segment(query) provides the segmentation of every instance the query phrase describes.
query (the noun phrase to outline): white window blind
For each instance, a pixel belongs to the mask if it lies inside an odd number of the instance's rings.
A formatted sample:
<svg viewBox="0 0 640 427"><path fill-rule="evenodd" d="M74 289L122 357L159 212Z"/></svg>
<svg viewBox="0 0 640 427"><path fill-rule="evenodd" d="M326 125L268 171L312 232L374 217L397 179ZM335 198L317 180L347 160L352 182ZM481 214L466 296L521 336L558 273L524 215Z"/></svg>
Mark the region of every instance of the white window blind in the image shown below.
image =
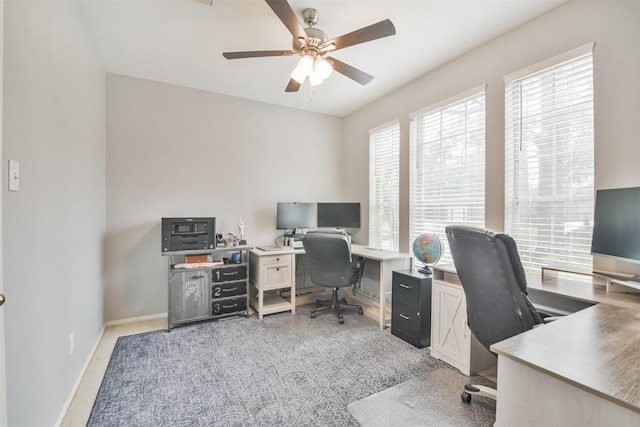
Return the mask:
<svg viewBox="0 0 640 427"><path fill-rule="evenodd" d="M590 253L594 196L594 145L592 44L556 58L556 63L551 66L547 60L539 70L535 66L525 74L511 79L506 78L505 95L505 231L515 239L525 269L538 272L541 265L560 263L591 268L592 260Z"/></svg>
<svg viewBox="0 0 640 427"><path fill-rule="evenodd" d="M399 251L399 157L400 135L399 121L392 122L370 131L369 168L369 245L376 248Z"/></svg>
<svg viewBox="0 0 640 427"><path fill-rule="evenodd" d="M410 243L420 234L426 232L436 233L443 243L444 252L440 262L452 262L445 233L445 226L452 224L461 224L484 226L485 218L485 91L484 87L474 89L435 106L417 112L411 115L410 128Z"/></svg>

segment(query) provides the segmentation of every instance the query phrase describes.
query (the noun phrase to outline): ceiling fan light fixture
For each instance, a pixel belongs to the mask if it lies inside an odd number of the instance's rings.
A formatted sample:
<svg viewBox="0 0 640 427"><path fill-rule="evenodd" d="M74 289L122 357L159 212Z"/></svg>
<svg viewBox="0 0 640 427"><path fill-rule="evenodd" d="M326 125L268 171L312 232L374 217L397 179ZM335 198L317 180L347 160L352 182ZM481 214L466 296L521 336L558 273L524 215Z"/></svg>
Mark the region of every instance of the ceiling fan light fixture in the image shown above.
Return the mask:
<svg viewBox="0 0 640 427"><path fill-rule="evenodd" d="M307 76L312 73L314 62L312 56L304 55L300 60L291 75L291 78L295 80L299 83L302 84Z"/></svg>
<svg viewBox="0 0 640 427"><path fill-rule="evenodd" d="M330 63L323 58L319 56L315 59L314 68L314 73L318 75L321 80L327 79L332 73L333 69Z"/></svg>

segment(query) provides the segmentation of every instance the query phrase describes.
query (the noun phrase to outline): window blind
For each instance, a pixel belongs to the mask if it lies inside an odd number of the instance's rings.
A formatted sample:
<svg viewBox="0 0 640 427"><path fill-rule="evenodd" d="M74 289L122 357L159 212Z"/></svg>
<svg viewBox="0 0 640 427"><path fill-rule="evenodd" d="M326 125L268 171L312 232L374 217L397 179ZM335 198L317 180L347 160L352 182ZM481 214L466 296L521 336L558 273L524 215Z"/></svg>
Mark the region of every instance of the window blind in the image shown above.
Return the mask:
<svg viewBox="0 0 640 427"><path fill-rule="evenodd" d="M593 74L592 45L576 50L577 56L567 60L565 54L558 63L551 65L546 62L545 67L505 82L505 230L516 240L523 265L527 270L539 271L541 265L561 263L592 268L590 252L594 197L594 133L593 110Z"/></svg>
<svg viewBox="0 0 640 427"><path fill-rule="evenodd" d="M452 262L444 227L451 224L461 224L484 226L485 218L485 91L483 86L446 101L444 105L428 108L412 114L410 128L410 243L420 234L426 232L436 233L442 242L444 249L441 262Z"/></svg>
<svg viewBox="0 0 640 427"><path fill-rule="evenodd" d="M399 251L399 157L400 135L399 121L392 122L370 131L369 166L369 245L376 248Z"/></svg>

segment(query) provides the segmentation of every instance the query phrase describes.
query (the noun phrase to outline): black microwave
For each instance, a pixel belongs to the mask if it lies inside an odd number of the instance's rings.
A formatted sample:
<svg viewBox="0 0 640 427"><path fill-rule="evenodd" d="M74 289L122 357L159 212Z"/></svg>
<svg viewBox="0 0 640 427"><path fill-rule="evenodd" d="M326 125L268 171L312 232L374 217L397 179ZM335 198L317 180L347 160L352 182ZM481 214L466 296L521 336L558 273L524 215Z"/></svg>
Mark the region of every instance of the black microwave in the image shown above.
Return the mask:
<svg viewBox="0 0 640 427"><path fill-rule="evenodd" d="M215 235L215 217L194 217L192 218L162 218L162 223L161 227L162 233L162 252L186 251L191 250L203 250L214 249L216 244Z"/></svg>

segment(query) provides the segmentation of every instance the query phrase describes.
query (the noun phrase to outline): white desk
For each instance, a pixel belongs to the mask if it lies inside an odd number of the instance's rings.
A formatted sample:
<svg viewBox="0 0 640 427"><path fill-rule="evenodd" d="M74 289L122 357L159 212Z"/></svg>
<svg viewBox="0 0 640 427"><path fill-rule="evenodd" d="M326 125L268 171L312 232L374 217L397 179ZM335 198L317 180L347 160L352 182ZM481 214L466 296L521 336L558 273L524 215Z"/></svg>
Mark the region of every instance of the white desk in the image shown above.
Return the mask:
<svg viewBox="0 0 640 427"><path fill-rule="evenodd" d="M383 250L372 249L362 245L352 244L352 254L376 262L378 265L379 286L380 285L378 306L378 318L380 329L383 330L390 322L385 313L386 303L386 294L391 292L392 280L392 272L395 270L405 270L411 268L412 258L410 254L406 253L401 253ZM295 266L295 256L305 254L304 249L300 248L283 247L276 251L263 251L259 249L254 249L254 252L264 254L276 255L280 254L285 255L289 254L292 258L292 265ZM292 280L293 284L292 291L295 292L295 270L292 273ZM360 302L368 300L370 298L361 297L357 298Z"/></svg>

